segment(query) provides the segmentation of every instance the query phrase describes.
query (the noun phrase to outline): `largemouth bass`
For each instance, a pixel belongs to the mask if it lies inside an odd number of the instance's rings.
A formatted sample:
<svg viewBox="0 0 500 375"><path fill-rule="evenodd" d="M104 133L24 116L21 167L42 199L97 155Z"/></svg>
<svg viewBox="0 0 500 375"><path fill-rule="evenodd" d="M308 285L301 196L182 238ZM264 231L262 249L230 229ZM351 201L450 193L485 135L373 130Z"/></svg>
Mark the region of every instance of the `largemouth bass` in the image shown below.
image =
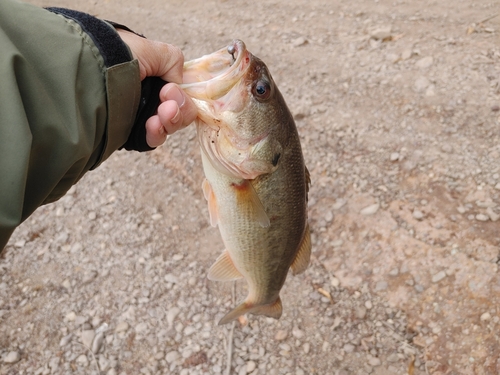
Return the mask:
<svg viewBox="0 0 500 375"><path fill-rule="evenodd" d="M282 96L274 82L264 62L250 53L242 41L236 40L227 47L216 52L185 63L182 89L194 100L199 112L196 123L205 177L202 188L208 203L211 225L218 226L226 248L209 270L208 279L219 281L226 281L244 278L248 284L248 295L242 303L222 318L219 324L225 324L247 313L269 316L278 319L282 313L282 303L279 295L290 268L293 274L303 272L309 264L311 248L310 232L307 220L307 198L310 180L304 161L297 131L293 118Z"/></svg>

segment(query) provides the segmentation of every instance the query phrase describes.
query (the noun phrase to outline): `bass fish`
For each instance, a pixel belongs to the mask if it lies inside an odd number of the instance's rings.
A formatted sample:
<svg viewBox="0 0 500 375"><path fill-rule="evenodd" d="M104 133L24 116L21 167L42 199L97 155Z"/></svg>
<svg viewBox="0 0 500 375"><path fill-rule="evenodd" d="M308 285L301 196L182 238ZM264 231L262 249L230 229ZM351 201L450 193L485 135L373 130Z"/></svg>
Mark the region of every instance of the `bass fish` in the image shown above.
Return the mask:
<svg viewBox="0 0 500 375"><path fill-rule="evenodd" d="M222 239L226 248L209 270L208 279L218 281L228 281L243 278L248 282L248 294L245 300L221 319L219 324L226 324L247 313L266 316L278 319L282 313L280 294L290 268L294 275L303 272L309 264L311 249L310 231L307 221L307 199L310 181L309 173L305 165L298 134L294 120L282 96L263 61L251 54L241 40L235 40L227 47L213 53L185 63L182 88L193 99L199 111L196 123L205 177L202 187L208 206L211 225L219 228Z"/></svg>

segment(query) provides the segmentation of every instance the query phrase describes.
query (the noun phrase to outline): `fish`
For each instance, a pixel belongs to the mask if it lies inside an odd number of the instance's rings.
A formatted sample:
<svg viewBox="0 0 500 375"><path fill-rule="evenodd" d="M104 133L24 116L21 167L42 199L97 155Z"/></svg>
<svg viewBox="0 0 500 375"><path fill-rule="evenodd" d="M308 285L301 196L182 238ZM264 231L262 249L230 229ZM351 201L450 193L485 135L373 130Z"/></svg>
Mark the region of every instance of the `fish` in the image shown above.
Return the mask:
<svg viewBox="0 0 500 375"><path fill-rule="evenodd" d="M181 87L198 108L198 116L195 121L205 179L202 185L203 194L207 201L211 225L219 229L225 249L208 271L208 279L215 281L229 281L244 278L248 285L248 294L244 301L220 319L219 325L226 324L248 313L280 319L282 312L280 293L290 270L295 275L305 271L310 261L311 251L311 239L307 213L307 204L310 181L310 175L305 164L298 132L293 117L264 62L248 51L244 42L240 40L234 40L227 46L213 53L185 62Z"/></svg>

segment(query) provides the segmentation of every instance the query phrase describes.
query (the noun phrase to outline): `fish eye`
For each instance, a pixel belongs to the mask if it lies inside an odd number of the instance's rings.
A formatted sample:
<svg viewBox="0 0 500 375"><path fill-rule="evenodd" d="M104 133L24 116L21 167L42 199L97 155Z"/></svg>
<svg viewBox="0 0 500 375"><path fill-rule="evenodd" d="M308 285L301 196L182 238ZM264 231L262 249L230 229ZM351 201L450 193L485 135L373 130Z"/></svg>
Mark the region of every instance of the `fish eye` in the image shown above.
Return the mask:
<svg viewBox="0 0 500 375"><path fill-rule="evenodd" d="M269 98L271 94L271 90L270 86L267 82L263 81L258 81L254 86L252 91L257 100L261 101L265 101Z"/></svg>

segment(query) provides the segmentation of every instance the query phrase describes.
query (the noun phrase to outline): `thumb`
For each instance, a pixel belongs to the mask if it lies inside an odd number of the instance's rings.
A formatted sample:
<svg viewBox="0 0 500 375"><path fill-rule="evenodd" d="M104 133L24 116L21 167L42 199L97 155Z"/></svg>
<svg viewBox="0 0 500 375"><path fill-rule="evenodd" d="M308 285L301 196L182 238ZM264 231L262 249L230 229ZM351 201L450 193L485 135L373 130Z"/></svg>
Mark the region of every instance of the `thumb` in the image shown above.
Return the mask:
<svg viewBox="0 0 500 375"><path fill-rule="evenodd" d="M182 51L176 46L170 44L149 40L127 31L118 29L118 32L123 41L128 45L131 50L134 57L138 60L140 69L140 76L141 80L149 76L157 76L168 82L181 83L183 70L184 57Z"/></svg>

